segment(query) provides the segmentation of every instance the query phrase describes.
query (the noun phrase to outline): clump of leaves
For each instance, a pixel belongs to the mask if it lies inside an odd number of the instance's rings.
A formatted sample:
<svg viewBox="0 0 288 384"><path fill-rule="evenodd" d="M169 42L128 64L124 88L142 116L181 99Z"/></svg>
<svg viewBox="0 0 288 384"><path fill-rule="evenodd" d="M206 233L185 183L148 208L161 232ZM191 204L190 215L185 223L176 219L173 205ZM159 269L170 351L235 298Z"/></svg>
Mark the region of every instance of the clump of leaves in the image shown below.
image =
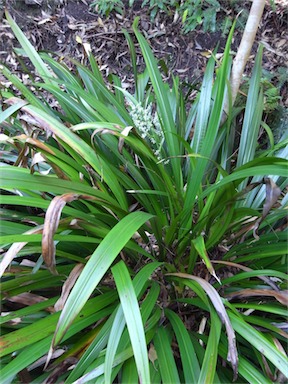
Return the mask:
<svg viewBox="0 0 288 384"><path fill-rule="evenodd" d="M187 0L183 1L175 0L143 0L140 7L148 10L151 19L153 22L158 14L163 13L170 16L177 14L181 16L183 27L183 32L187 33L203 25L203 31L215 32L216 28L216 16L220 9L220 3L216 0ZM91 7L101 15L108 17L111 12L116 12L122 14L125 8L125 4L120 0L101 0L99 1L92 2ZM126 6L132 7L136 0L130 0ZM231 27L232 23L230 23L229 28Z"/></svg>
<svg viewBox="0 0 288 384"><path fill-rule="evenodd" d="M198 0L187 0L181 3L179 12L182 16L183 30L184 33L190 32L200 25L203 25L203 31L205 32L209 31L214 32L216 31L216 16L220 9L220 3L216 0L204 0L206 1Z"/></svg>
<svg viewBox="0 0 288 384"><path fill-rule="evenodd" d="M122 1L120 0L96 0L98 1L93 1L90 5L91 8L102 16L104 16L109 17L110 13L115 12L121 14L122 14L124 9L124 5Z"/></svg>
<svg viewBox="0 0 288 384"><path fill-rule="evenodd" d="M129 4L124 4L121 0L101 0L99 1L95 1L91 3L90 7L100 14L100 15L108 17L111 12L116 12L122 14L124 10L126 5L126 7L133 7L135 0L129 0ZM169 15L172 12L169 10L179 8L179 0L162 0L158 1L152 0L144 0L140 3L142 8L147 7L151 20L154 20L156 16L160 12L164 12Z"/></svg>
<svg viewBox="0 0 288 384"><path fill-rule="evenodd" d="M233 16L231 16L231 10L237 18L236 27L241 30L244 30L249 13L247 7L237 0L226 1L218 0L142 0L140 3L142 8L149 13L151 21L155 21L156 16L163 13L169 16L174 15L174 20L178 20L179 16L182 22L182 32L185 34L200 28L205 32L211 32L222 31L222 38L227 36L233 23ZM122 15L125 9L133 7L135 0L130 0L126 3L121 0L98 0L92 2L90 6L92 10L97 12L102 16L108 17L111 13L115 12ZM269 4L274 12L275 10L275 5L273 0Z"/></svg>
<svg viewBox="0 0 288 384"><path fill-rule="evenodd" d="M159 12L164 12L169 15L170 14L176 11L174 10L179 8L179 1L177 0L159 0L161 1L153 0L143 0L142 3L142 8L146 6L148 6L151 20L154 20L156 16Z"/></svg>
<svg viewBox="0 0 288 384"><path fill-rule="evenodd" d="M282 66L278 67L276 71L272 72L270 72L268 71L263 69L263 79L275 86L276 88L281 89L287 82L288 78L287 77L287 69L284 67L280 67Z"/></svg>
<svg viewBox="0 0 288 384"><path fill-rule="evenodd" d="M263 89L264 103L264 110L267 116L277 109L280 105L281 98L280 94L281 82L281 76L278 80L278 76L272 74L268 74L267 70L263 72L261 79L261 85ZM242 96L238 98L237 103L240 105L245 103L246 97L247 91L248 93L250 79L246 78L241 86ZM275 84L274 78L277 79L275 86L272 82L272 80Z"/></svg>
<svg viewBox="0 0 288 384"><path fill-rule="evenodd" d="M0 270L3 276L1 289L3 306L1 348L3 382L118 382L141 383L180 382L267 382L283 380L288 374L284 346L287 336L283 327L286 316L286 264L287 160L287 132L275 143L271 140L265 152L258 152L259 131L262 126L263 96L261 81L261 47L258 53L250 83L245 107L229 108L227 119L223 119L224 102L229 89L231 31L222 61L217 69L213 56L208 62L201 88L195 100L182 89L179 79L175 77L171 86L163 81L157 63L147 42L138 30L136 19L133 29L146 63L145 72L138 73L135 49L131 36L126 33L135 79L135 94L121 88L121 81L116 75L106 85L93 55L89 53L89 67L75 61L75 74L62 62L46 53L38 54L8 14L7 20L37 72L32 91L3 65L0 70L8 82L2 92L4 103L1 113L2 173L2 255ZM241 120L241 137L235 141L239 126ZM53 105L49 105L47 94L53 97Z"/></svg>
<svg viewBox="0 0 288 384"><path fill-rule="evenodd" d="M264 92L264 109L267 113L271 112L276 109L279 105L279 101L281 100L279 89L266 79L262 80Z"/></svg>

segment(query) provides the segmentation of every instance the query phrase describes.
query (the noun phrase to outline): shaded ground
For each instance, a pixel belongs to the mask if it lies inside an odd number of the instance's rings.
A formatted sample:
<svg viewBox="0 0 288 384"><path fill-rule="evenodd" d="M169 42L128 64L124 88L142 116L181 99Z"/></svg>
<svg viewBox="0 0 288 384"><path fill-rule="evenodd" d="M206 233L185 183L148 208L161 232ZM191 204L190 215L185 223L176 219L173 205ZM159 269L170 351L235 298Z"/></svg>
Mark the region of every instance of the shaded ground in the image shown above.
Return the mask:
<svg viewBox="0 0 288 384"><path fill-rule="evenodd" d="M112 14L107 18L100 18L98 14L90 11L91 0L11 0L6 2L6 7L24 32L37 49L56 52L65 58L73 57L85 64L87 59L82 43L89 43L104 75L115 73L119 75L127 87L133 83L129 51L125 37L122 31L123 27L132 33L131 25L136 16L140 16L140 30L149 41L156 57L162 59L161 63L165 74L168 78L171 73L178 75L182 81L196 84L200 82L210 53L219 42L218 52L222 53L226 39L220 32L212 33L204 33L200 31L194 31L185 35L181 34L181 20L175 20L174 15L160 14L152 24L147 10L140 7L141 1L135 3L132 9L128 8L123 16ZM247 71L251 69L257 48L257 43L261 42L264 46L263 68L274 74L274 81L276 85L288 61L287 24L287 0L275 0L275 9L273 10L268 0L262 21L248 66ZM2 21L0 25L0 60L15 72L21 69L11 48L18 45L11 32L6 20L2 16ZM235 34L232 49L236 51L241 38L242 30L237 30ZM287 82L280 85L284 105L288 106L287 97ZM222 16L235 18L228 2ZM251 5L251 1L243 1L242 8L248 10ZM143 64L142 59L139 55L139 65Z"/></svg>

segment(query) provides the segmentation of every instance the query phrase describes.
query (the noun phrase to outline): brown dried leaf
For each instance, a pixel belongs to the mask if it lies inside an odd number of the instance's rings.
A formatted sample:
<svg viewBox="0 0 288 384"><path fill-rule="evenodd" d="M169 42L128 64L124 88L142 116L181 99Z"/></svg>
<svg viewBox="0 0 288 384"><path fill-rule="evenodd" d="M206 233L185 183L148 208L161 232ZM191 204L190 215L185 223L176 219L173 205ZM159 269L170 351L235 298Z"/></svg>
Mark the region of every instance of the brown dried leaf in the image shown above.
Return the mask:
<svg viewBox="0 0 288 384"><path fill-rule="evenodd" d="M273 337L272 339L274 343L276 348L285 356L288 357L287 354L287 353L286 349L284 349L281 343L277 338Z"/></svg>
<svg viewBox="0 0 288 384"><path fill-rule="evenodd" d="M27 137L26 142L42 150L43 150L48 153L52 155L55 155L55 153L47 146L42 142L40 140L29 137Z"/></svg>
<svg viewBox="0 0 288 384"><path fill-rule="evenodd" d="M20 371L17 375L20 382L21 383L30 383L32 380L31 376L27 368L24 368L24 369Z"/></svg>
<svg viewBox="0 0 288 384"><path fill-rule="evenodd" d="M33 125L33 126L37 127L46 132L46 135L50 136L52 133L51 131L52 127L45 119L39 116L34 116L33 113L26 109L30 107L24 106L21 111L22 111L21 120L22 120L29 123L29 125Z"/></svg>
<svg viewBox="0 0 288 384"><path fill-rule="evenodd" d="M44 356L40 358L33 363L29 366L29 370L33 370L40 367L42 368L43 364L45 364L47 356L48 355L44 355ZM57 348L53 353L51 357L53 359L55 359L55 361L66 352L66 349L61 348Z"/></svg>
<svg viewBox="0 0 288 384"><path fill-rule="evenodd" d="M77 264L70 273L69 277L63 285L61 295L57 302L54 304L55 311L59 311L63 309L64 306L69 294L80 274L84 267L84 264Z"/></svg>
<svg viewBox="0 0 288 384"><path fill-rule="evenodd" d="M44 384L53 384L57 382L59 377L64 373L68 371L70 367L75 365L78 361L78 360L76 357L70 356L63 361L58 364L58 365L46 379L43 383Z"/></svg>
<svg viewBox="0 0 288 384"><path fill-rule="evenodd" d="M281 190L274 182L271 178L265 178L264 180L266 187L266 197L265 202L263 208L262 216L255 222L253 232L254 237L258 240L259 238L258 233L258 229L260 225L266 217L270 211L273 206L274 206L278 199L281 194Z"/></svg>
<svg viewBox="0 0 288 384"><path fill-rule="evenodd" d="M286 306L288 306L288 290L278 291L271 290L267 289L244 289L239 291L228 294L228 295L225 296L230 299L254 296L259 296L264 297L266 296L273 297L282 304Z"/></svg>
<svg viewBox="0 0 288 384"><path fill-rule="evenodd" d="M181 278L193 280L197 282L205 291L209 297L216 311L222 322L225 326L228 340L228 352L227 359L231 364L233 369L234 375L234 381L237 377L238 373L238 354L236 344L236 338L235 333L227 313L221 298L215 288L209 283L205 280L199 277L193 275L182 273L169 273L166 275L176 276Z"/></svg>
<svg viewBox="0 0 288 384"><path fill-rule="evenodd" d="M108 128L102 127L100 128L98 128L94 130L91 136L91 142L94 149L95 149L94 142L94 136L98 135L100 133L102 135L106 134L117 135L117 133L113 130Z"/></svg>
<svg viewBox="0 0 288 384"><path fill-rule="evenodd" d="M153 344L151 342L148 354L149 361L150 360L156 370L155 363L155 362L158 358L157 353Z"/></svg>
<svg viewBox="0 0 288 384"><path fill-rule="evenodd" d="M7 299L8 301L22 304L24 306L28 306L42 302L46 300L47 300L47 298L39 295L28 292L24 292L16 296L13 296Z"/></svg>
<svg viewBox="0 0 288 384"><path fill-rule="evenodd" d="M43 259L45 263L48 268L53 274L57 274L55 266L55 247L53 239L54 234L58 227L62 210L66 204L75 200L82 199L88 200L92 200L95 198L87 195L80 195L72 193L68 193L60 196L56 196L51 202L46 212L43 230L42 243L42 253Z"/></svg>
<svg viewBox="0 0 288 384"><path fill-rule="evenodd" d="M265 203L263 209L262 220L266 217L271 209L276 203L278 199L281 194L281 190L274 182L271 178L265 178L264 181L266 185L266 198Z"/></svg>
<svg viewBox="0 0 288 384"><path fill-rule="evenodd" d="M17 103L22 103L23 106L27 105L28 103L29 102L25 101L24 100L17 97L11 97L3 102L8 105L15 105Z"/></svg>
<svg viewBox="0 0 288 384"><path fill-rule="evenodd" d="M6 269L20 250L28 243L26 242L17 242L15 243L14 243L4 255L4 256L0 264L0 277L2 276ZM43 226L39 226L39 227L34 228L24 233L25 234L29 235L30 234L37 234L42 233L42 230Z"/></svg>
<svg viewBox="0 0 288 384"><path fill-rule="evenodd" d="M39 164L40 163L45 163L46 161L46 160L42 155L40 152L36 152L38 153L35 153L32 159L31 168L30 170L32 175L35 171L35 166ZM48 170L42 171L38 166L38 170L41 175L48 175L50 172L52 168L46 169Z"/></svg>
<svg viewBox="0 0 288 384"><path fill-rule="evenodd" d="M264 367L266 375L272 382L275 382L276 378L276 375L272 373L271 369L266 358L262 353L261 356Z"/></svg>

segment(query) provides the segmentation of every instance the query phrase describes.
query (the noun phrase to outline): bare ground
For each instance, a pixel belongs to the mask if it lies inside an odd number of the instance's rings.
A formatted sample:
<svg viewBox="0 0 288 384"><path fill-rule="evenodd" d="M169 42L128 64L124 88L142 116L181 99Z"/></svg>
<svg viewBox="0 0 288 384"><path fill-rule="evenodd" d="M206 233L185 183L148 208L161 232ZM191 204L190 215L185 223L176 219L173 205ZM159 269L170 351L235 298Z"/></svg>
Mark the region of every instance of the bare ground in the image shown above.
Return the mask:
<svg viewBox="0 0 288 384"><path fill-rule="evenodd" d="M219 56L223 51L226 39L220 32L210 33L204 33L200 30L194 31L184 35L181 31L181 20L172 13L170 16L164 13L157 16L154 22L151 22L147 8L141 9L141 1L136 2L132 8L127 7L124 15L111 14L108 18L101 17L89 7L93 0L11 0L6 2L7 9L36 48L42 50L56 52L65 59L73 57L85 64L88 60L82 43L89 43L103 74L107 76L114 73L120 75L122 82L128 86L133 84L130 57L127 43L123 32L123 28L132 34L132 23L136 16L140 16L140 30L149 41L155 55L160 61L164 73L169 78L172 73L179 76L182 82L186 82L196 86L200 83L209 56L218 44ZM276 84L279 68L286 68L288 60L287 27L287 0L275 0L275 9L272 8L270 1L267 2L262 20L247 68L247 74L251 71L259 42L264 45L263 68L273 74L273 80ZM12 48L18 46L2 11L0 26L0 60L16 73L21 69ZM218 18L229 17L233 19L235 15L227 0ZM242 29L237 29L234 35L232 50L236 51L242 36ZM280 86L283 105L287 106L287 81ZM241 5L247 13L252 1L243 1ZM139 53L139 67L143 66L143 61ZM136 48L139 52L137 43Z"/></svg>

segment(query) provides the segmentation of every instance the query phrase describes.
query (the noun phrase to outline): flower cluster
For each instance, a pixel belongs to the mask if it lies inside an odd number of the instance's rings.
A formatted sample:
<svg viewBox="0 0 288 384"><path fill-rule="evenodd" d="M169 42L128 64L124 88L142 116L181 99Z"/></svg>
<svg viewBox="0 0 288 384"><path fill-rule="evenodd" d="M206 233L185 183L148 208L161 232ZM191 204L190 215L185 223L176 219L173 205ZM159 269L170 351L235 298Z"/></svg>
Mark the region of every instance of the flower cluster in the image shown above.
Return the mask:
<svg viewBox="0 0 288 384"><path fill-rule="evenodd" d="M150 104L145 108L139 103L135 104L128 102L131 108L130 113L135 127L138 131L141 137L147 141L150 145L158 160L162 160L160 154L164 141L164 137L160 122L157 113L153 113L152 108L152 104Z"/></svg>

